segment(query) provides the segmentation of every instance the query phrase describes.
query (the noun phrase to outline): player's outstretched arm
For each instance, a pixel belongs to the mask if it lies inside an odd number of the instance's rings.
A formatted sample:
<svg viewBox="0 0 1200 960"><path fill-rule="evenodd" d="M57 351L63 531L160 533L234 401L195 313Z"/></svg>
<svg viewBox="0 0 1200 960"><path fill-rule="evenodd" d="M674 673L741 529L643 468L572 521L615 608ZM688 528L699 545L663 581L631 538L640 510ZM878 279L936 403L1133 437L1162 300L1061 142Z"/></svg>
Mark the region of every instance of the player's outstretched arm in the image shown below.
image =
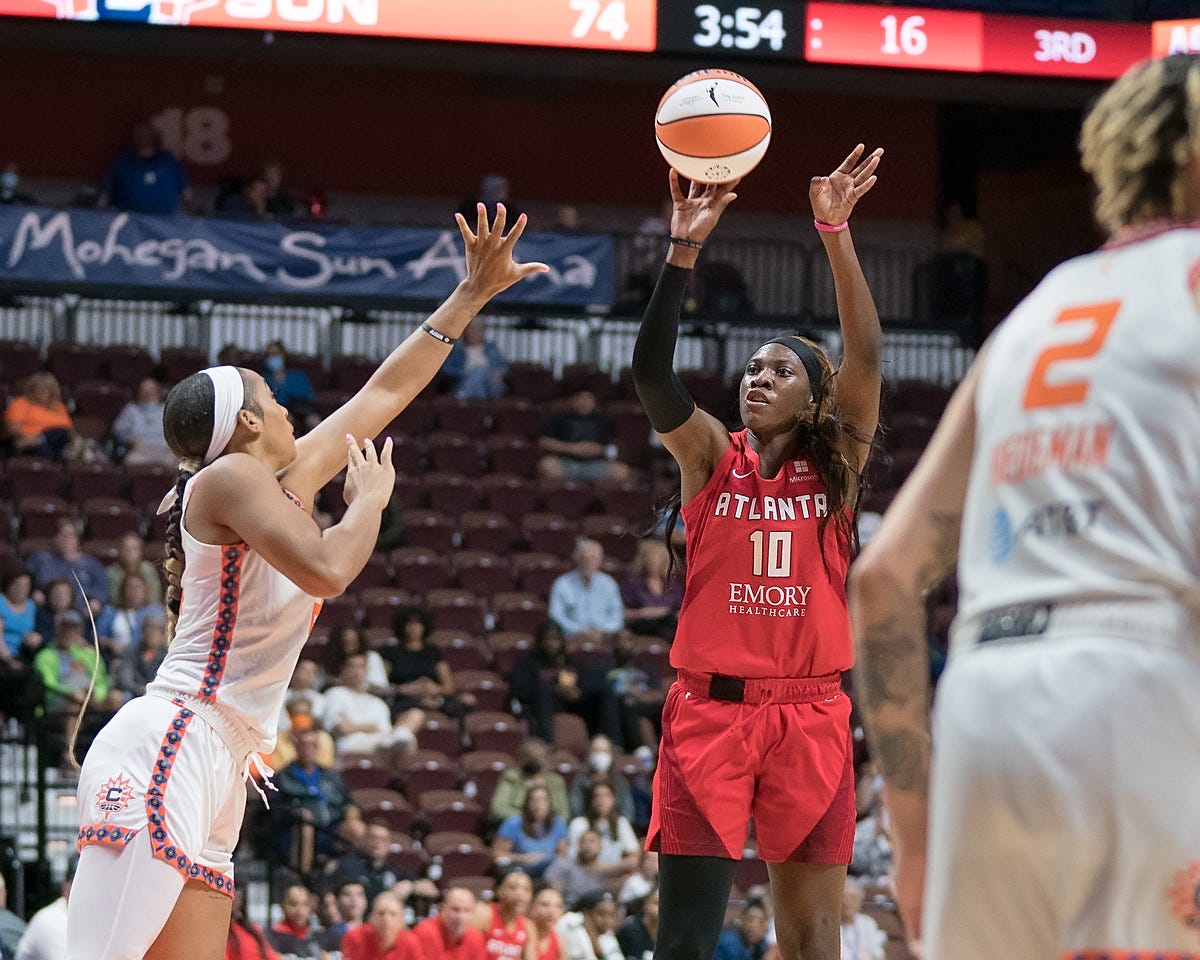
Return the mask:
<svg viewBox="0 0 1200 960"><path fill-rule="evenodd" d="M683 194L678 173L672 169L669 176L673 206L670 237L685 243L671 242L663 272L652 296L637 337L632 362L632 371L638 395L653 427L681 468L681 493L684 504L703 488L729 444L729 433L719 420L697 407L672 367L677 340L680 311L690 270L695 266L701 247L730 203L736 198L737 181L724 184L691 183L687 196Z"/></svg>
<svg viewBox="0 0 1200 960"><path fill-rule="evenodd" d="M350 436L342 437L342 452L347 471L345 494L348 509L340 522L322 532L309 514L299 508L284 495L269 468L248 454L235 453L218 458L195 484L187 514L204 519L204 526L221 534L219 542L242 541L309 595L324 598L340 595L364 567L373 550L378 534L381 514L394 489L395 475L391 460L392 444L389 437L378 456L369 438L362 450Z"/></svg>
<svg viewBox="0 0 1200 960"><path fill-rule="evenodd" d="M885 780L885 798L892 819L897 902L911 938L918 939L925 857L930 743L929 724L929 659L924 595L953 569L957 558L963 507L974 445L976 384L980 367L979 360L955 393L925 453L889 509L879 531L852 567L848 589L852 629L857 648L856 689L871 751Z"/></svg>
<svg viewBox="0 0 1200 960"><path fill-rule="evenodd" d="M397 347L353 398L297 441L297 457L280 478L306 502L344 467L344 436L374 437L391 422L434 377L452 348L423 329L417 329ZM443 304L429 317L428 326L448 339L457 339L477 313L494 297L526 277L549 270L543 263L516 263L512 254L528 220L522 213L508 234L504 233L507 215L503 205L498 205L494 222L489 224L484 204L478 204L476 231L472 231L461 214L455 217L465 245L466 275Z"/></svg>
<svg viewBox="0 0 1200 960"><path fill-rule="evenodd" d="M835 394L839 410L860 435L869 438L874 435L878 420L880 394L882 333L876 308L852 242L850 232L848 228L836 232L820 231L833 274L838 311L844 348L843 360L835 382ZM846 224L856 204L877 182L875 171L883 154L881 147L864 157L865 147L859 143L830 176L812 178L809 194L814 216L817 221L834 226ZM869 444L857 443L860 469L869 451Z"/></svg>

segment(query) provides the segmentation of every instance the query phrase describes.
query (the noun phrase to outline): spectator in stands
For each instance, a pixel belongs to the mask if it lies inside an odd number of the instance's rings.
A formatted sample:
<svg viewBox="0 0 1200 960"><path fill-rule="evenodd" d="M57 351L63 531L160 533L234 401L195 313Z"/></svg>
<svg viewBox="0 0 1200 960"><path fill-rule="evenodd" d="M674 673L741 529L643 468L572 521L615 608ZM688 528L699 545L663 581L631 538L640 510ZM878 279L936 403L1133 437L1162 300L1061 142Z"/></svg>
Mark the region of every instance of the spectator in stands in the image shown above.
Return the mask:
<svg viewBox="0 0 1200 960"><path fill-rule="evenodd" d="M340 857L331 867L336 885L348 880L357 880L362 883L367 899L372 902L379 893L392 889L399 881L416 879L412 874L397 873L388 863L393 837L386 823L380 820L368 822L362 842L354 849Z"/></svg>
<svg viewBox="0 0 1200 960"><path fill-rule="evenodd" d="M129 212L145 214L175 214L182 207L189 211L194 204L189 181L181 163L171 152L163 148L159 135L149 123L139 122L134 126L131 137L131 149L117 158L110 169L96 204L101 208L112 207Z"/></svg>
<svg viewBox="0 0 1200 960"><path fill-rule="evenodd" d="M498 781L490 803L490 814L493 819L501 822L511 817L524 815L527 791L535 786L544 786L548 793L551 812L565 823L569 816L569 806L565 781L562 776L550 767L550 751L545 741L535 738L530 738L523 741L516 754L516 765L505 770Z"/></svg>
<svg viewBox="0 0 1200 960"><path fill-rule="evenodd" d="M273 341L266 346L262 373L276 400L287 409L299 433L311 428L317 419L315 405L315 391L309 377L301 370L287 368L288 355L282 341Z"/></svg>
<svg viewBox="0 0 1200 960"><path fill-rule="evenodd" d="M364 922L369 902L362 884L358 879L341 881L335 888L334 909L336 908L337 920L331 916L322 943L326 950L339 951L344 937L348 931Z"/></svg>
<svg viewBox="0 0 1200 960"><path fill-rule="evenodd" d="M161 614L143 618L140 627L140 636L137 644L127 648L119 653L112 666L113 685L128 699L144 695L146 686L154 679L167 651L165 619Z"/></svg>
<svg viewBox="0 0 1200 960"><path fill-rule="evenodd" d="M343 960L422 960L421 944L412 933L404 929L404 907L400 898L389 890L378 894L373 900L371 912L367 922L351 928L343 937L341 947Z"/></svg>
<svg viewBox="0 0 1200 960"><path fill-rule="evenodd" d="M637 870L628 877L621 887L618 894L618 902L622 904L630 904L641 901L657 890L659 865L657 852L648 850L642 850Z"/></svg>
<svg viewBox="0 0 1200 960"><path fill-rule="evenodd" d="M527 923L526 915L532 900L533 883L528 875L521 867L512 867L500 875L494 891L494 903L478 903L472 921L473 926L485 934L489 960L505 960L514 956L528 956Z"/></svg>
<svg viewBox="0 0 1200 960"><path fill-rule="evenodd" d="M643 716L660 724L665 695L658 672L649 667L636 662L636 643L629 630L622 630L613 638L613 659L606 675L610 696L601 701L609 715L605 718L604 729L630 752L644 745L640 725Z"/></svg>
<svg viewBox="0 0 1200 960"><path fill-rule="evenodd" d="M510 197L510 186L507 177L497 174L490 174L482 177L477 195L467 199L460 205L459 211L471 226L477 222L477 203L483 203L486 209L489 222L495 217L497 203L503 203L507 209L509 222L514 222L516 217L521 213L521 208Z"/></svg>
<svg viewBox="0 0 1200 960"><path fill-rule="evenodd" d="M35 633L37 605L31 598L32 588L32 578L28 571L17 568L6 572L0 584L0 619L3 623L4 648L10 658L20 658L27 648L27 637Z"/></svg>
<svg viewBox="0 0 1200 960"><path fill-rule="evenodd" d="M82 594L75 590L72 600L73 608L80 613L85 613L89 605L93 614L98 616L110 599L107 575L104 568L96 558L83 552L79 532L74 520L63 516L58 522L52 551L36 551L29 557L27 568L32 575L36 590L45 590L52 581L63 580L74 587L77 579L82 588Z"/></svg>
<svg viewBox="0 0 1200 960"><path fill-rule="evenodd" d="M275 780L279 796L271 811L276 817L278 848L303 875L309 873L315 854L327 856L332 853L337 829L343 820L349 801L349 793L339 773L318 763L320 743L319 731L311 728L294 733L296 759L281 770Z"/></svg>
<svg viewBox="0 0 1200 960"><path fill-rule="evenodd" d="M259 926L247 917L245 910L245 887L236 888L234 897L224 960L282 960L278 952L273 949Z"/></svg>
<svg viewBox="0 0 1200 960"><path fill-rule="evenodd" d="M36 913L31 917L16 949L15 960L63 960L66 956L67 920L67 905L77 862L74 856L68 862L66 875L60 887L60 897Z"/></svg>
<svg viewBox="0 0 1200 960"><path fill-rule="evenodd" d="M529 913L529 919L533 928L532 932L535 954L539 960L567 960L566 948L555 927L566 911L561 893L552 886L540 884L535 890Z"/></svg>
<svg viewBox="0 0 1200 960"><path fill-rule="evenodd" d="M569 234L586 233L589 229L589 224L582 214L578 207L572 204L560 204L556 209L555 221L551 228L553 232Z"/></svg>
<svg viewBox="0 0 1200 960"><path fill-rule="evenodd" d="M539 440L539 447L544 455L538 462L539 476L548 479L568 479L592 481L603 479L626 480L630 478L630 468L616 460L616 448L612 445L612 433L608 420L598 411L596 395L589 390L579 390L571 396L568 408L551 416Z"/></svg>
<svg viewBox="0 0 1200 960"><path fill-rule="evenodd" d="M510 674L510 694L520 704L522 711L532 722L532 730L545 741L554 742L553 716L556 712L563 711L584 715L585 699L580 684L580 667L566 651L566 640L562 627L552 619L543 622L536 628L534 648L521 656L515 661Z"/></svg>
<svg viewBox="0 0 1200 960"><path fill-rule="evenodd" d="M417 924L412 931L421 946L423 960L487 960L486 940L483 933L471 925L477 902L475 895L465 888L450 886L442 896L438 913Z"/></svg>
<svg viewBox="0 0 1200 960"><path fill-rule="evenodd" d="M587 766L576 775L571 785L569 795L570 808L573 817L585 816L588 808L588 799L595 784L606 783L612 790L616 803L617 812L632 823L635 813L630 785L627 779L614 765L614 750L611 740L603 735L596 735L591 740Z"/></svg>
<svg viewBox="0 0 1200 960"><path fill-rule="evenodd" d="M20 180L19 169L15 162L9 161L4 166L0 174L0 205L32 205L36 203L33 197L19 189Z"/></svg>
<svg viewBox="0 0 1200 960"><path fill-rule="evenodd" d="M53 645L42 648L34 657L33 666L41 676L45 691L44 705L47 717L65 718L67 714L74 714L82 704L94 671L95 679L92 701L98 707L105 705L109 699L110 687L107 673L103 661L98 659L92 645L84 639L83 618L72 609L58 613Z"/></svg>
<svg viewBox="0 0 1200 960"><path fill-rule="evenodd" d="M625 624L636 634L659 637L668 641L673 640L678 613L683 599L683 584L669 576L670 554L662 540L647 539L640 542L629 575L621 585Z"/></svg>
<svg viewBox="0 0 1200 960"><path fill-rule="evenodd" d="M112 433L118 445L125 450L123 462L128 465L157 465L172 470L178 467L178 458L167 446L163 431L163 410L162 387L153 377L146 377L139 384L136 397L122 408L113 424Z"/></svg>
<svg viewBox="0 0 1200 960"><path fill-rule="evenodd" d="M122 535L119 541L117 560L106 568L110 596L117 596L122 583L130 575L140 576L145 583L147 604L160 604L162 600L162 585L156 566L144 558L144 540L135 532L131 531Z"/></svg>
<svg viewBox="0 0 1200 960"><path fill-rule="evenodd" d="M633 823L640 836L644 835L648 828L650 820L653 781L656 769L657 759L654 749L644 744L633 750L633 756L637 763L636 773L627 778L630 784L635 812ZM657 719L661 725L661 716Z"/></svg>
<svg viewBox="0 0 1200 960"><path fill-rule="evenodd" d="M312 701L302 697L286 703L281 713L275 749L267 760L267 766L277 770L282 769L294 761L297 755L295 739L301 732L312 730L316 732L318 739L316 759L319 766L333 768L336 764L336 747L332 736L312 715Z"/></svg>
<svg viewBox="0 0 1200 960"><path fill-rule="evenodd" d="M579 839L574 855L563 853L547 869L544 876L545 880L559 890L566 902L574 903L581 897L591 893L607 891L609 884L609 873L597 863L602 847L601 837L594 831L586 831Z"/></svg>
<svg viewBox="0 0 1200 960"><path fill-rule="evenodd" d="M5 429L12 453L38 456L61 461L65 449L75 435L72 419L63 401L60 386L53 374L39 370L26 378L19 394L10 400L5 409Z"/></svg>
<svg viewBox="0 0 1200 960"><path fill-rule="evenodd" d="M657 936L659 909L659 893L656 885L640 901L640 905L632 910L631 914L615 933L626 960L652 960Z"/></svg>
<svg viewBox="0 0 1200 960"><path fill-rule="evenodd" d="M298 208L297 201L283 188L284 171L280 161L273 159L263 161L258 175L265 188L265 211L272 216L281 219L289 219L297 216Z"/></svg>
<svg viewBox="0 0 1200 960"><path fill-rule="evenodd" d="M763 960L768 947L767 940L768 917L765 906L761 900L749 900L742 909L733 926L722 932L719 938L713 960Z"/></svg>
<svg viewBox="0 0 1200 960"><path fill-rule="evenodd" d="M0 871L0 956L5 960L13 960L19 942L27 926L24 920L7 908L7 887L4 875Z"/></svg>
<svg viewBox="0 0 1200 960"><path fill-rule="evenodd" d="M393 723L387 704L380 698L368 692L366 686L366 657L360 653L346 657L341 674L341 684L325 691L327 715L339 754L350 752L367 753L383 750L388 751L391 761L399 762L416 748L416 732L425 720L421 710L407 710Z"/></svg>
<svg viewBox="0 0 1200 960"><path fill-rule="evenodd" d="M324 727L326 714L326 703L324 694L317 689L320 677L320 670L318 664L310 658L302 657L298 662L291 679L285 697L285 709L301 701L308 702L308 714L313 724Z"/></svg>
<svg viewBox="0 0 1200 960"><path fill-rule="evenodd" d="M73 610L76 587L73 582L65 579L55 579L46 583L40 592L41 598L35 614L35 635L42 640L37 649L44 645L46 638L53 638L58 614L66 610Z"/></svg>
<svg viewBox="0 0 1200 960"><path fill-rule="evenodd" d="M418 607L401 607L393 617L393 629L400 642L382 648L379 654L385 663L392 693L392 709L397 714L413 708L443 712L451 716L462 716L475 701L471 695L456 695L456 687L452 672L438 647L429 642L430 622L426 613Z"/></svg>
<svg viewBox="0 0 1200 960"><path fill-rule="evenodd" d="M593 783L587 795L585 814L572 820L568 830L568 851L576 850L581 836L588 832L595 832L602 838L602 848L597 863L602 866L612 868L610 875L623 881L637 869L640 860L641 848L630 820L618 813L613 788L607 783L599 781Z"/></svg>
<svg viewBox="0 0 1200 960"><path fill-rule="evenodd" d="M316 923L313 905L313 893L302 884L293 884L285 889L280 903L284 918L269 930L266 936L269 943L276 951L295 960L324 960L326 955L321 945L323 932Z"/></svg>
<svg viewBox="0 0 1200 960"><path fill-rule="evenodd" d="M441 370L449 392L461 399L492 399L505 395L508 370L508 361L500 347L486 335L486 320L481 316L476 316L464 331L461 337L454 345Z"/></svg>
<svg viewBox="0 0 1200 960"><path fill-rule="evenodd" d="M324 668L327 677L337 678L341 675L346 659L356 654L366 657L366 689L377 696L384 697L388 695L390 688L387 665L379 652L368 647L362 630L352 625L346 625L336 629L326 646Z"/></svg>
<svg viewBox="0 0 1200 960"><path fill-rule="evenodd" d="M136 649L140 643L143 622L148 618L165 618L165 611L161 605L148 603L148 584L139 573L126 576L121 582L115 603L105 607L97 621L97 630L106 662L111 666L113 658L128 650Z"/></svg>
<svg viewBox="0 0 1200 960"><path fill-rule="evenodd" d="M556 578L551 587L548 611L550 618L560 626L568 639L577 639L598 643L624 627L624 608L617 582L601 569L604 559L603 548L596 540L579 539L574 554L576 568Z"/></svg>
<svg viewBox="0 0 1200 960"><path fill-rule="evenodd" d="M555 815L551 807L549 790L542 784L534 784L527 789L522 814L507 817L500 825L493 843L493 852L497 863L502 865L517 864L534 879L539 879L559 853L559 847L568 839L568 830L563 820Z"/></svg>
<svg viewBox="0 0 1200 960"><path fill-rule="evenodd" d="M848 877L845 882L842 900L840 933L841 939L841 957L845 960L884 960L887 937L872 917L862 913L863 895L862 888L856 880Z"/></svg>
<svg viewBox="0 0 1200 960"><path fill-rule="evenodd" d="M562 917L557 926L568 960L622 960L623 954L615 934L618 918L617 906L611 893L607 891L593 891L574 900L573 910Z"/></svg>

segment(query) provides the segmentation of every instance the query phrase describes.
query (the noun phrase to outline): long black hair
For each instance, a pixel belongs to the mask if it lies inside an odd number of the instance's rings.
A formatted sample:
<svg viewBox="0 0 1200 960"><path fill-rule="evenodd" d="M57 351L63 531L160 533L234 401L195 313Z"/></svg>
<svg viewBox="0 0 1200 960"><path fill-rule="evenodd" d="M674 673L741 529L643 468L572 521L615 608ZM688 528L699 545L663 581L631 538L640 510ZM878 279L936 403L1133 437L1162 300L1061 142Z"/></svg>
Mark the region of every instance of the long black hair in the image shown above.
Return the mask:
<svg viewBox="0 0 1200 960"><path fill-rule="evenodd" d="M164 402L163 424L164 436L169 447L181 460L175 484L176 499L168 514L163 568L167 578L167 590L164 598L166 613L166 637L168 645L173 641L182 597L182 578L185 562L182 539L183 495L186 482L199 471L211 440L214 427L215 387L208 375L200 372L188 377L171 389ZM240 370L245 398L241 407L261 417L263 412L253 397L253 382L246 371Z"/></svg>

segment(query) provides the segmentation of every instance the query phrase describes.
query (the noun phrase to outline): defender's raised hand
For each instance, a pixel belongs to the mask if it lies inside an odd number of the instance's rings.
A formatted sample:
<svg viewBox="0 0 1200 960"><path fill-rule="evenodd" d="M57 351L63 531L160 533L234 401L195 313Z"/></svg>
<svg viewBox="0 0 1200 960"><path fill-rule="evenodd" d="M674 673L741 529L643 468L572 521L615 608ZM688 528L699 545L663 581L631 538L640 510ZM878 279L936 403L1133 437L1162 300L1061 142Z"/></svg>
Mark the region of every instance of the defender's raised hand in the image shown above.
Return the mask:
<svg viewBox="0 0 1200 960"><path fill-rule="evenodd" d="M859 143L834 172L828 176L811 178L809 195L815 219L824 223L837 226L846 221L858 200L874 186L877 179L875 171L884 152L883 148L876 148L869 156L863 157L865 146Z"/></svg>
<svg viewBox="0 0 1200 960"><path fill-rule="evenodd" d="M480 202L477 206L477 220L476 229L473 233L462 214L456 214L455 218L464 242L466 261L466 276L464 282L486 300L492 298L526 277L550 270L547 265L539 262L517 263L513 257L513 248L523 232L527 223L526 214L521 214L508 234L504 235L507 213L503 204L497 204L495 220L489 225L485 205Z"/></svg>

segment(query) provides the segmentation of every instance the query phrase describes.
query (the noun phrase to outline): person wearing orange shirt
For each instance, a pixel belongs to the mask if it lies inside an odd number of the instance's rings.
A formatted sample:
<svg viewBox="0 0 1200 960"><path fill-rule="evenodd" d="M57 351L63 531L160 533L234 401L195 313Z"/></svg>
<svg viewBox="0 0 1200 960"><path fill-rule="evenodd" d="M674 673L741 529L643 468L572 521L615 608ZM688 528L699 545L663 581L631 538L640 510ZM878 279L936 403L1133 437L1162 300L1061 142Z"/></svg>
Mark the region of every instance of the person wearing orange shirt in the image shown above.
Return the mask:
<svg viewBox="0 0 1200 960"><path fill-rule="evenodd" d="M451 887L444 892L438 913L418 923L411 931L420 943L424 960L486 960L487 955L486 942L483 932L471 925L477 902L475 895L463 887Z"/></svg>
<svg viewBox="0 0 1200 960"><path fill-rule="evenodd" d="M73 422L63 402L58 381L52 374L42 371L30 375L26 380L21 394L10 401L5 410L5 430L15 452L42 456L58 460L73 433Z"/></svg>

